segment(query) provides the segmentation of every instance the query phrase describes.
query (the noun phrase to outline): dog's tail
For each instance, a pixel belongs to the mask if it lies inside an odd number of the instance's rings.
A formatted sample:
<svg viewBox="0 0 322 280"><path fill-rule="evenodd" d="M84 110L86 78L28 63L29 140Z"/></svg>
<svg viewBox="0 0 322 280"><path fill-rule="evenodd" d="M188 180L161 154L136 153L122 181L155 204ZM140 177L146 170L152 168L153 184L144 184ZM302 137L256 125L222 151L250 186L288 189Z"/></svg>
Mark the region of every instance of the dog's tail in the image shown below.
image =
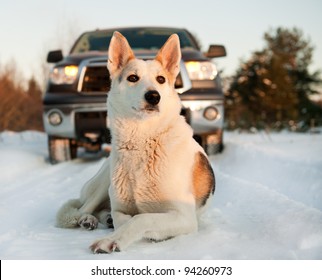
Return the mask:
<svg viewBox="0 0 322 280"><path fill-rule="evenodd" d="M81 216L81 211L80 213L79 209L82 205L81 201L78 199L73 199L68 201L64 204L62 206L59 210L56 216L56 226L62 228L72 228L77 227L79 226L78 222Z"/></svg>

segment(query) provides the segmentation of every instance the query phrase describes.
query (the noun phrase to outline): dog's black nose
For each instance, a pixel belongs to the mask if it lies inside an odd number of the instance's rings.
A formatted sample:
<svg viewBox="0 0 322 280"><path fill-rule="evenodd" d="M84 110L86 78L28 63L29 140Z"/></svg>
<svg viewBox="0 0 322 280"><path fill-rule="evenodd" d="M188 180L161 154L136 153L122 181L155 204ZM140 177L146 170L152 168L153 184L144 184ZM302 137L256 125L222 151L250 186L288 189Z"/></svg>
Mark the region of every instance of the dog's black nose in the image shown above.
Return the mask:
<svg viewBox="0 0 322 280"><path fill-rule="evenodd" d="M148 103L149 104L154 106L158 104L160 100L160 98L161 98L159 93L157 92L159 91L152 90L145 93L145 99Z"/></svg>

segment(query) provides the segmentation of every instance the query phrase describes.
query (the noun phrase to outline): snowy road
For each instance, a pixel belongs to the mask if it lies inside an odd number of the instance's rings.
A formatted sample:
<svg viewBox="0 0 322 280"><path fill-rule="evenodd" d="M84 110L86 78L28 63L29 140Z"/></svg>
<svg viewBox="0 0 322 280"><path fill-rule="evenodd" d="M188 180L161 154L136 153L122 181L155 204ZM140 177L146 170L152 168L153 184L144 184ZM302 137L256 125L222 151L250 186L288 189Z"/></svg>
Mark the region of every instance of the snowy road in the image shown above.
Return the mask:
<svg viewBox="0 0 322 280"><path fill-rule="evenodd" d="M109 230L101 228L92 232L79 229L61 229L55 227L55 214L60 205L68 199L78 197L81 187L98 169L104 159L87 158L52 166L46 161L47 151L45 134L32 132L15 133L3 132L0 136L0 217L2 225L0 232L0 259L199 259L322 259L322 135L280 133L268 135L264 134L249 134L225 133L226 148L222 154L210 157L216 175L217 187L212 204L202 219L199 232L158 243L142 241L135 244L126 251L109 255L93 255L88 248L92 241L105 235Z"/></svg>

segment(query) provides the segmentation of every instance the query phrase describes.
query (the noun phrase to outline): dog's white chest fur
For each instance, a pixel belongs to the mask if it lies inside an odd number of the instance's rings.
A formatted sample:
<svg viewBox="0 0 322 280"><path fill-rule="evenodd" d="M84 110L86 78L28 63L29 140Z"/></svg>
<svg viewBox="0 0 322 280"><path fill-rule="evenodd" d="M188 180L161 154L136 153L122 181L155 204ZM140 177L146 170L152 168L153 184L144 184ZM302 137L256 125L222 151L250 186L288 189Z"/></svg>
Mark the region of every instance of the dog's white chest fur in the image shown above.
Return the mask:
<svg viewBox="0 0 322 280"><path fill-rule="evenodd" d="M166 184L167 174L166 174L169 167L168 161L169 147L165 143L165 133L160 133L153 136L144 137L139 132L131 134L131 138L120 140L117 141L117 146L112 156L113 160L112 177L112 189L115 198L128 214L134 215L139 213L158 212L160 208L164 209L168 200L167 195L167 188Z"/></svg>

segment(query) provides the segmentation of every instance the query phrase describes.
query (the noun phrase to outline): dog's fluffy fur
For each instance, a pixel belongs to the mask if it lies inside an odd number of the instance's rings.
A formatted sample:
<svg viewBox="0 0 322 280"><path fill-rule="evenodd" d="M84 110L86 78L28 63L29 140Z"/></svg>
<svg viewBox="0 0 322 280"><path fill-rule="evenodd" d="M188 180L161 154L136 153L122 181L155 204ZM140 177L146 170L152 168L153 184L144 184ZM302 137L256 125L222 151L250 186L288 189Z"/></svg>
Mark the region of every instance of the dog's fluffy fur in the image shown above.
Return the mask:
<svg viewBox="0 0 322 280"><path fill-rule="evenodd" d="M199 211L205 206L208 199L215 189L215 178L207 157L200 145L196 143L192 136L192 130L180 113L181 106L179 97L174 88L174 83L179 71L179 65L181 58L179 39L176 34L172 35L158 53L154 60L145 61L136 59L126 39L119 33L115 31L110 44L108 58L108 67L112 80L112 87L108 97L108 115L112 137L112 146L111 153L97 174L83 187L80 199L68 201L57 213L57 225L61 227L75 227L80 226L90 230L96 228L99 222L111 226L113 220L115 231L108 236L94 242L90 248L95 253L108 253L125 249L134 242L143 238L162 240L179 235L197 231Z"/></svg>

